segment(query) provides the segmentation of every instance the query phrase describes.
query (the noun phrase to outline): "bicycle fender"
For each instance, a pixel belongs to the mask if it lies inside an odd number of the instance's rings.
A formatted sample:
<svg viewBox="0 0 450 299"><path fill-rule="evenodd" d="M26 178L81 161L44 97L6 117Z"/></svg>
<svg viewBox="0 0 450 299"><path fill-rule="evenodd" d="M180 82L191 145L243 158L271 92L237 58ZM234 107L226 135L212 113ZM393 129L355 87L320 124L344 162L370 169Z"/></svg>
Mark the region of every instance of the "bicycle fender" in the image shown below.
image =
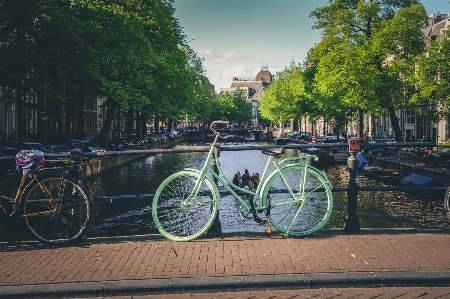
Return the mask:
<svg viewBox="0 0 450 299"><path fill-rule="evenodd" d="M174 176L182 175L183 173L188 174L186 173L191 173L196 174L200 176L201 175L201 171L197 169L187 168L186 168L181 171L175 173L166 178L167 179ZM208 180L212 185L215 190L214 191L219 195L218 198L218 202L220 205L220 193L216 184L208 175L204 175L203 178L203 180Z"/></svg>
<svg viewBox="0 0 450 299"><path fill-rule="evenodd" d="M189 171L197 173L201 173L200 172L198 169L188 168L184 168L183 171Z"/></svg>
<svg viewBox="0 0 450 299"><path fill-rule="evenodd" d="M311 169L316 172L317 172L317 174L321 175L324 180L328 183L330 187L332 187L328 177L325 171L317 169L317 168L311 165L308 165L307 168ZM288 164L283 167L279 169L282 169L291 166L295 166L300 164ZM299 165L303 165L305 164L301 164Z"/></svg>

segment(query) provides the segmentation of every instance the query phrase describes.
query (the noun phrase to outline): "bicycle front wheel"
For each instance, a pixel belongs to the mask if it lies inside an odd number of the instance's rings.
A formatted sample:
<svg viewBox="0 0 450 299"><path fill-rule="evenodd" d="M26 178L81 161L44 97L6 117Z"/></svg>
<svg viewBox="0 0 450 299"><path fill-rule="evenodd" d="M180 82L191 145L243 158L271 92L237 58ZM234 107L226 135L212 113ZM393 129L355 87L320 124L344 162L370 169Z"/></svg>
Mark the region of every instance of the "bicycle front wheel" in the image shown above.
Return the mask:
<svg viewBox="0 0 450 299"><path fill-rule="evenodd" d="M326 175L313 167L306 167L303 165L292 165L281 169L270 176L263 191L263 199L270 204L268 219L273 226L284 235L295 236L301 236L308 235L317 231L323 227L328 220L331 214L333 204L333 200L331 186Z"/></svg>
<svg viewBox="0 0 450 299"><path fill-rule="evenodd" d="M196 185L200 178L200 174L195 172L187 171L182 171L167 178L160 186L157 191L153 200L152 209L153 220L160 233L169 240L178 241L189 241L198 237L207 231L212 224L216 216L220 204L218 196L218 191L214 183L207 177L203 178L200 184L199 189L195 192Z"/></svg>
<svg viewBox="0 0 450 299"><path fill-rule="evenodd" d="M90 201L88 191L79 182L69 178L65 179L57 175L39 179L41 187L35 179L27 186L22 200L23 216L30 230L35 236L40 241L47 244L58 245L63 245L68 244L80 238L86 229L90 219ZM48 190L48 194L42 190Z"/></svg>

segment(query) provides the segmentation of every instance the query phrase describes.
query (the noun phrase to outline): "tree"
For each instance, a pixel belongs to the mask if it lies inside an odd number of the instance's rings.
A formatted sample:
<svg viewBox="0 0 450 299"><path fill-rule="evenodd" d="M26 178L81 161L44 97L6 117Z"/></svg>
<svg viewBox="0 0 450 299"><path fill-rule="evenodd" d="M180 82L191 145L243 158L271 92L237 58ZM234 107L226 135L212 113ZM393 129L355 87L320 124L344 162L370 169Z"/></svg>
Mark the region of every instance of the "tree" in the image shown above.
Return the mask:
<svg viewBox="0 0 450 299"><path fill-rule="evenodd" d="M423 52L423 34L421 30L426 25L427 17L424 7L414 0L385 0L375 1L331 0L329 5L315 10L310 14L317 18L315 28L323 29L323 40L314 48L317 65L317 73L314 79L317 90L327 98L337 99L350 109L379 115L383 113L389 115L397 141L403 141L402 133L395 110L409 108L414 88L411 78L414 70L414 58Z"/></svg>
<svg viewBox="0 0 450 299"><path fill-rule="evenodd" d="M430 114L437 115L441 120L448 116L448 112L450 109L450 39L445 39L440 42L438 41L433 41L426 54L418 58L417 63L418 65L416 75L416 86L419 91L414 98L417 107L420 107L417 110L424 114Z"/></svg>
<svg viewBox="0 0 450 299"><path fill-rule="evenodd" d="M291 62L289 66L276 74L273 82L265 91L264 95L261 99L259 108L261 116L275 123L279 123L288 121L292 119L299 119L303 117L309 116L315 119L324 113L319 106L314 96L306 90L305 79L301 66Z"/></svg>
<svg viewBox="0 0 450 299"><path fill-rule="evenodd" d="M129 133L133 130L134 115L140 115L135 119L143 123L145 118L175 120L186 114L207 116L206 103L212 98L213 88L204 74L202 61L188 45L187 39L173 15L174 11L171 0L20 0L14 1L0 0L0 52L0 86L10 86L18 91L17 111L19 120L18 136L22 139L22 93L36 93L40 99L48 99L60 106L58 118L63 119L67 101L71 103L74 111L82 110L85 98L105 97L106 117L98 140L105 148L113 118L118 110L128 115Z"/></svg>
<svg viewBox="0 0 450 299"><path fill-rule="evenodd" d="M244 91L237 89L233 94L227 93L222 94L219 101L223 112L222 117L225 120L236 123L240 125L245 124L250 124L252 117L252 105L250 101L248 101L244 92Z"/></svg>

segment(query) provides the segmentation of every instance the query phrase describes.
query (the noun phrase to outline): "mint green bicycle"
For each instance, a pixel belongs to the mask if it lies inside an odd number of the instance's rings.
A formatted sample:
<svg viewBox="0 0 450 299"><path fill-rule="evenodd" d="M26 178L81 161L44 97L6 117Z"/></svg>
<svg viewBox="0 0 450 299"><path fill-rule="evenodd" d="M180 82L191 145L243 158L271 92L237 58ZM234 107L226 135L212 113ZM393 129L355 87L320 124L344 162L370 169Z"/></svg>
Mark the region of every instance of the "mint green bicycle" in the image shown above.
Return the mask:
<svg viewBox="0 0 450 299"><path fill-rule="evenodd" d="M215 180L241 203L240 214L245 219L252 219L263 225L268 225L268 231L272 230L270 224L284 236L302 236L311 234L322 228L330 217L333 205L332 186L325 172L321 171L309 164L317 156L311 155L300 156L285 159L279 162L274 161L284 153L284 148L265 148L261 151L269 156L258 186L256 190L249 190L233 184L223 173L218 160L218 141L220 134L213 128L217 124L229 124L224 121L214 121L210 127L215 136L204 165L202 169L186 169L170 176L162 182L155 194L152 206L152 216L155 224L160 233L169 240L178 241L189 241L195 239L205 233L210 228L220 208L220 192ZM215 158L218 171L214 171L210 163ZM269 175L269 168L275 169Z"/></svg>

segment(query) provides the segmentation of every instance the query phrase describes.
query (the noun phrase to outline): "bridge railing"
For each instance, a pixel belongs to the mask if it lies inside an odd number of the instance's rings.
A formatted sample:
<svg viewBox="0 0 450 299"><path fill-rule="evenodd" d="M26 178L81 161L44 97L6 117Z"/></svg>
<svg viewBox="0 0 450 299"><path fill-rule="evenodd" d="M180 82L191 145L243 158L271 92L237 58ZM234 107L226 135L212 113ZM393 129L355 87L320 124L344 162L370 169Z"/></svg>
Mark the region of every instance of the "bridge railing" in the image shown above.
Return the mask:
<svg viewBox="0 0 450 299"><path fill-rule="evenodd" d="M286 149L303 149L307 148L334 149L343 149L348 152L348 159L347 163L350 176L347 187L333 187L332 192L347 192L348 196L347 200L348 202L348 213L345 219L343 230L349 233L355 233L361 231L359 219L357 213L357 199L359 191L435 191L445 191L448 187L429 187L407 186L389 186L359 187L356 180L358 160L356 155L362 148L389 147L403 148L424 147L450 146L450 144L439 144L432 142L408 142L386 143L359 143L359 140L352 139L347 143L309 144L264 145L255 144L243 145L221 145L221 151L260 150L264 148L270 148L283 147ZM129 150L131 151L107 152L101 154L102 156L117 155L150 154L173 153L206 152L209 151L209 145L203 146L182 146L169 149ZM94 199L99 200L113 201L115 199L136 199L141 200L145 198L152 198L155 194L140 194L136 195L104 196L95 196Z"/></svg>

